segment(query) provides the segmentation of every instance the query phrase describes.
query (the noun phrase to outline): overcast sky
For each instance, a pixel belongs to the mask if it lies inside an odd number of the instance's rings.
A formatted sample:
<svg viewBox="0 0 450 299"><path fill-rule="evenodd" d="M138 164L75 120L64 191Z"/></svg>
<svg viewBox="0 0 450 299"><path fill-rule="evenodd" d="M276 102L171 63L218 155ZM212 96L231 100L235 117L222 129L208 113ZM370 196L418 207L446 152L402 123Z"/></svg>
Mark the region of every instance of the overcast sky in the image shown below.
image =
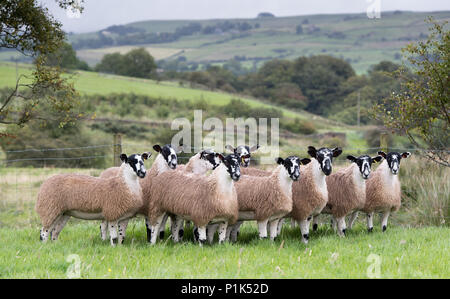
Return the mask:
<svg viewBox="0 0 450 299"><path fill-rule="evenodd" d="M278 16L289 16L315 14L354 13L366 12L367 8L376 1L380 2L381 16L383 11L403 10L418 11L429 11L450 10L450 0L444 0L85 0L85 10L79 18L68 16L67 12L59 8L54 0L40 0L63 25L64 30L78 33L100 30L114 24L125 24L137 21L148 20L200 19L227 18L253 18L260 12L270 12Z"/></svg>

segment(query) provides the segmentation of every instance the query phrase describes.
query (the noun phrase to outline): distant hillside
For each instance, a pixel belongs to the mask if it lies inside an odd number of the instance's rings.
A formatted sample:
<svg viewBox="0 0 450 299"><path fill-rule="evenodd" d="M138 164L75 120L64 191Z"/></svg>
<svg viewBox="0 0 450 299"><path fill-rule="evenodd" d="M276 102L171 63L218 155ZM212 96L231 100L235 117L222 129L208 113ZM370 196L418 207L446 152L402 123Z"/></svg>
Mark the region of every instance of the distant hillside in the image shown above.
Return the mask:
<svg viewBox="0 0 450 299"><path fill-rule="evenodd" d="M450 20L450 11L436 12L411 12L397 11L383 13L381 19L368 19L366 14L313 15L305 16L243 19L223 19L195 21L189 20L163 21L144 21L121 26L112 26L99 32L70 35L69 40L77 50L78 56L92 65L96 64L104 54L118 51L123 53L134 47L145 47L157 59L176 59L181 57L189 62L201 65L211 63L222 63L233 58L240 61L247 67L258 67L265 61L276 58L286 59L319 54L326 54L343 58L350 62L358 73L365 73L369 66L383 60L390 60L398 63L401 59L400 49L409 42L423 39L428 32L424 19L431 14L437 21Z"/></svg>

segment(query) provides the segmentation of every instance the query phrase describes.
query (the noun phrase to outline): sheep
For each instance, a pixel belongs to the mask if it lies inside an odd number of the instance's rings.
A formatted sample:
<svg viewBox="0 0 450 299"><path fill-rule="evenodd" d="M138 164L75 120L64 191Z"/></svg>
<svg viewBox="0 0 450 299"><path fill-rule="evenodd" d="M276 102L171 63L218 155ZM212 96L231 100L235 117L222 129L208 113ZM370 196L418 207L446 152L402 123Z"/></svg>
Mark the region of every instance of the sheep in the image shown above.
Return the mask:
<svg viewBox="0 0 450 299"><path fill-rule="evenodd" d="M328 193L328 203L321 213L332 214L334 228L337 224L337 234L342 237L345 236L346 230L345 217L353 212L361 209L364 207L366 200L366 181L369 177L372 163L379 162L382 158L381 156L371 157L367 155L362 155L357 158L348 154L347 159L351 161L351 165L332 174L326 178L326 181Z"/></svg>
<svg viewBox="0 0 450 299"><path fill-rule="evenodd" d="M151 242L153 245L156 241L156 236L153 232L159 231L159 227L162 219L165 213L175 214L180 217L179 219L191 220L197 226L199 235L199 244L202 245L206 240L206 225L210 223L221 223L219 226L219 244L225 240L227 224L235 224L238 216L238 209L237 194L233 182L238 181L240 177L239 157L233 154L226 156L219 154L218 157L222 162L210 175L204 176L198 176L178 171L162 173L153 179L154 187L150 191L151 200L147 202L148 218L152 226L152 235Z"/></svg>
<svg viewBox="0 0 450 299"><path fill-rule="evenodd" d="M399 171L400 163L402 158L407 158L412 154L408 152L405 152L401 154L397 152L389 152L387 155L384 151L380 151L377 153L385 159L380 165L371 175L366 184L366 201L364 207L360 210L367 214L367 222L368 232L373 232L373 220L374 212L382 212L381 224L382 232L386 231L388 218L391 212L397 211L401 205L401 191L400 182L397 175ZM352 218L356 219L357 212L355 212Z"/></svg>
<svg viewBox="0 0 450 299"><path fill-rule="evenodd" d="M259 235L260 239L267 238L267 226L269 223L269 237L273 241L277 234L278 221L292 210L292 183L300 178L300 164L307 165L311 160L306 158L301 160L296 156L290 156L285 159L280 157L275 160L278 165L268 176L255 176L243 175L240 180L236 185L239 207L239 221L234 225L232 229L228 230L227 234L231 234L232 241L235 242L237 238L237 231L242 222L248 220L256 220L258 224Z"/></svg>
<svg viewBox="0 0 450 299"><path fill-rule="evenodd" d="M138 211L138 215L147 215L145 200L149 200L148 194L150 189L152 188L152 179L159 174L167 171L171 171L176 169L178 162L177 154L183 147L179 147L177 151L169 144L163 146L163 147L157 144L152 147L158 154L155 159L144 180L140 181L143 194L143 204ZM116 176L120 167L111 167L101 173L99 178L107 178ZM107 221L103 221L100 227L102 240L106 240L106 229L108 225ZM126 228L129 220L125 220L119 223L119 229L122 233L124 239L125 238ZM147 232L147 239L150 243L150 226L147 217L145 220Z"/></svg>
<svg viewBox="0 0 450 299"><path fill-rule="evenodd" d="M134 216L142 205L142 190L138 180L146 177L146 170L142 161L149 157L148 152L141 155L135 154L128 156L122 153L120 158L123 162L116 176L109 178L100 178L77 174L63 174L52 176L41 185L37 198L35 209L41 219L42 227L39 238L46 243L50 234L52 240L57 240L61 231L71 216L87 220L105 220L109 222L110 241L112 246L118 243L117 228L119 222Z"/></svg>
<svg viewBox="0 0 450 299"><path fill-rule="evenodd" d="M241 165L245 168L249 166L250 163L251 153L255 152L260 147L258 144L251 147L243 145L237 146L239 147L234 148L230 145L226 145L226 147L224 147L240 157L240 161Z"/></svg>
<svg viewBox="0 0 450 299"><path fill-rule="evenodd" d="M206 173L211 170L214 170L221 162L219 158L217 153L209 149L205 149L190 158L187 164L183 165L183 164L177 166L177 171L184 171L187 173L192 173L202 175ZM176 215L170 215L171 221L171 230L173 239L176 243L184 234L183 223L183 219L177 219ZM161 240L164 238L164 234L165 226L167 219L167 213L161 223L159 235ZM188 225L189 221L186 221L186 225Z"/></svg>

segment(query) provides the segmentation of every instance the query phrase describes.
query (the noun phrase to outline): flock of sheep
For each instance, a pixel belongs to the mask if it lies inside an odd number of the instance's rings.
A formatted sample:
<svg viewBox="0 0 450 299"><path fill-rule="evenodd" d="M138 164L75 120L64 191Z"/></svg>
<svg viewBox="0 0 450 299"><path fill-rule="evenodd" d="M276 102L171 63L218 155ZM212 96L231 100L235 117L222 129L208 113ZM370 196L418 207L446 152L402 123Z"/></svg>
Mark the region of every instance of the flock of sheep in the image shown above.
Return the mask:
<svg viewBox="0 0 450 299"><path fill-rule="evenodd" d="M129 219L139 214L145 217L148 241L154 244L159 236L163 236L166 221L170 216L172 240L177 243L183 236L183 223L193 221L195 240L201 245L207 241L212 242L217 230L219 243L229 240L233 242L237 240L240 225L245 221L257 221L259 237L274 239L279 235L285 218L289 217L299 225L303 242L308 243L311 221L315 231L318 226L318 216L322 213L331 214L333 225L339 236L345 236L346 228L345 218L350 215L349 228L353 225L359 211L366 213L369 233L373 230L373 217L375 212L382 213L381 227L385 231L390 213L399 209L401 202L400 183L397 176L401 159L409 157L410 153L378 152L378 156L346 156L352 164L332 174L332 160L342 153L342 149L308 147L308 153L311 159L294 156L276 159L277 167L272 171L265 171L249 166L251 155L258 147L239 146L235 148L226 146L233 154L225 155L209 150L204 150L191 157L187 165L177 165L177 149L169 145L152 147L158 154L149 171L145 169L144 162L152 153L121 155L122 165L105 170L99 177L76 174L63 174L52 176L43 183L37 197L36 210L42 221L40 236L41 241L56 240L70 217L91 220L101 220L101 238L106 241L109 232L111 245L123 243ZM383 160L381 164L371 175L371 167L373 163Z"/></svg>

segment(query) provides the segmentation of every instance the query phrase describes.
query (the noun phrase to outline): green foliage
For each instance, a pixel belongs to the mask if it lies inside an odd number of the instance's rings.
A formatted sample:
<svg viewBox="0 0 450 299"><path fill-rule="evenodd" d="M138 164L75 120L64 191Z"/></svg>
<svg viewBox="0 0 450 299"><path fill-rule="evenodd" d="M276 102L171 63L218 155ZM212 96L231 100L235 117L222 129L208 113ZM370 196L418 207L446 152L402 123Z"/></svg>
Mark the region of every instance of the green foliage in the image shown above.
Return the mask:
<svg viewBox="0 0 450 299"><path fill-rule="evenodd" d="M427 149L431 151L426 154L431 160L450 167L447 150L450 146L450 136L448 132L450 121L449 111L450 107L448 88L450 85L449 81L450 65L450 31L445 29L447 22L440 24L429 18L428 22L432 24L428 40L410 44L402 50L412 67L413 75L409 75L400 70L402 90L389 95L382 104L376 105L373 110L374 116L383 121L384 125L395 131L406 134L417 147L421 141L415 136L416 132L426 144Z"/></svg>
<svg viewBox="0 0 450 299"><path fill-rule="evenodd" d="M49 55L47 62L48 65L56 67L57 66L61 68L70 69L90 70L90 69L87 63L77 58L76 53L73 49L71 45L65 42L64 42L59 49L55 52Z"/></svg>
<svg viewBox="0 0 450 299"><path fill-rule="evenodd" d="M59 119L61 126L77 118L72 112L76 104L76 94L73 84L69 83L67 79L62 77L60 69L48 66L49 57L63 45L65 35L61 28L61 24L54 19L42 5L35 0L5 0L0 3L0 18L1 22L0 29L0 48L14 49L26 55L34 58L35 68L29 78L19 77L14 88L8 92L3 91L0 100L0 123L8 125L15 124L22 125L35 118L46 118ZM66 7L73 5L72 1L57 1L61 7ZM45 105L46 110L41 110L41 115L34 113L38 107ZM29 79L25 85L23 79Z"/></svg>
<svg viewBox="0 0 450 299"><path fill-rule="evenodd" d="M22 128L15 126L10 126L6 132L14 138L4 138L0 139L0 147L6 152L6 160L29 159L25 161L12 162L11 166L18 167L40 167L44 166L61 167L98 168L102 168L106 166L105 157L101 157L89 159L75 159L79 157L105 156L109 148L104 147L88 149L78 149L62 151L60 150L38 151L30 151L20 152L25 149L43 149L66 148L73 148L91 146L97 144L109 144L102 136L90 133L79 124L69 124L61 128L58 122L46 122L32 121L29 126ZM17 152L13 151L20 150Z"/></svg>
<svg viewBox="0 0 450 299"><path fill-rule="evenodd" d="M299 118L295 118L294 121L281 121L280 123L280 127L294 133L298 133L306 135L317 133L314 123L311 122L306 120L300 120Z"/></svg>
<svg viewBox="0 0 450 299"><path fill-rule="evenodd" d="M156 64L152 56L143 48L137 48L139 49L134 49L123 55L119 53L106 54L102 59L100 63L96 65L95 70L101 72L111 73L119 75L129 76L143 78L152 78L155 76Z"/></svg>

